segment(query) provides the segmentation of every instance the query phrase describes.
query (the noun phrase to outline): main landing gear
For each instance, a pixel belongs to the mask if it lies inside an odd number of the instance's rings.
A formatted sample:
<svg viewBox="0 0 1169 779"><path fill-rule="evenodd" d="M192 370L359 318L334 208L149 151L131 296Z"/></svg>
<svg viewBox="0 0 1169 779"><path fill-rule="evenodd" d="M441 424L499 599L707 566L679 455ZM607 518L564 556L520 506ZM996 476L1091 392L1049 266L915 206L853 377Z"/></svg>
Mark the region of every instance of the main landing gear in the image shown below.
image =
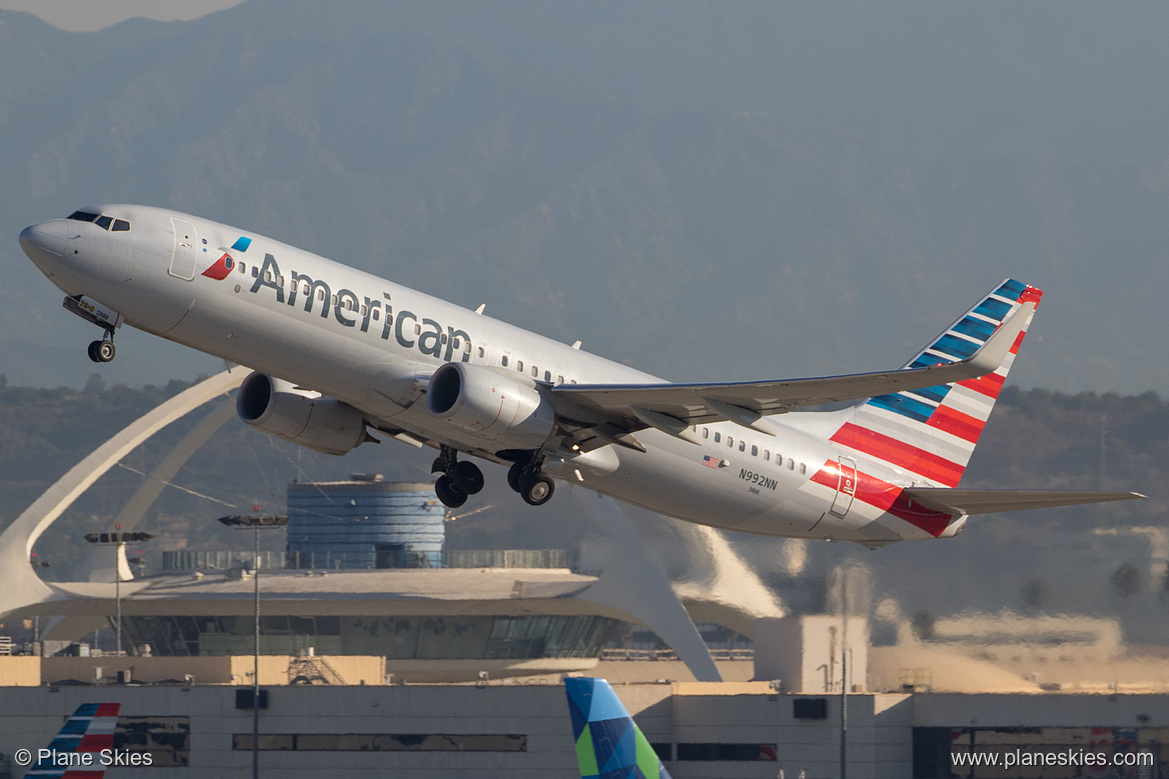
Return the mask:
<svg viewBox="0 0 1169 779"><path fill-rule="evenodd" d="M442 472L435 484L436 495L444 505L450 508L457 508L463 505L469 496L480 492L484 485L484 476L478 466L468 461L457 461L457 450L443 445L438 456L432 466L432 473Z"/></svg>
<svg viewBox="0 0 1169 779"><path fill-rule="evenodd" d="M96 363L107 363L113 360L116 354L116 350L113 341L113 330L107 330L103 339L92 341L88 348L88 354L90 359Z"/></svg>
<svg viewBox="0 0 1169 779"><path fill-rule="evenodd" d="M532 456L515 462L509 469L507 478L509 486L521 495L524 501L533 506L539 506L548 502L554 493L555 487L551 478L542 472L543 458L536 456Z"/></svg>
<svg viewBox="0 0 1169 779"><path fill-rule="evenodd" d="M478 466L471 462L457 460L458 450L447 446L441 446L439 455L433 463L431 473L441 473L435 484L435 492L440 501L449 508L458 508L465 504L468 497L481 491L484 485L484 476ZM525 453L509 469L507 477L509 486L521 495L525 502L533 506L543 505L551 499L555 489L552 479L541 471L545 459L536 453Z"/></svg>

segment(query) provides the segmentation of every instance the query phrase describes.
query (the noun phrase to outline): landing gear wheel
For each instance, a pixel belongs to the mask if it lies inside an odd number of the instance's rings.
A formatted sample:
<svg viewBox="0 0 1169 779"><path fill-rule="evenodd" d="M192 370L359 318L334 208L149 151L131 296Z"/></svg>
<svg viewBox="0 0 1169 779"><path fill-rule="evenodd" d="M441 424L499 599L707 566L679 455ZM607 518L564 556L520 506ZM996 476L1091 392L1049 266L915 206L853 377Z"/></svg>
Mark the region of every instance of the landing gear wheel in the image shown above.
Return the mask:
<svg viewBox="0 0 1169 779"><path fill-rule="evenodd" d="M437 496L442 503L449 508L459 508L467 502L468 495L457 488L451 481L450 477L444 474L438 478L435 484L435 491Z"/></svg>
<svg viewBox="0 0 1169 779"><path fill-rule="evenodd" d="M507 473L507 482L510 488L517 493L521 491L520 485L525 467L524 462L515 462L509 469Z"/></svg>
<svg viewBox="0 0 1169 779"><path fill-rule="evenodd" d="M548 502L551 498L555 489L553 481L547 476L543 474L536 474L523 478L520 483L520 493L525 502L533 506L539 506Z"/></svg>
<svg viewBox="0 0 1169 779"><path fill-rule="evenodd" d="M98 363L107 363L113 360L116 354L116 350L112 341L108 340L99 340L91 343L88 348L88 354L91 360Z"/></svg>
<svg viewBox="0 0 1169 779"><path fill-rule="evenodd" d="M467 495L473 495L478 493L484 488L484 475L477 465L471 462L463 461L454 464L447 474L457 490Z"/></svg>

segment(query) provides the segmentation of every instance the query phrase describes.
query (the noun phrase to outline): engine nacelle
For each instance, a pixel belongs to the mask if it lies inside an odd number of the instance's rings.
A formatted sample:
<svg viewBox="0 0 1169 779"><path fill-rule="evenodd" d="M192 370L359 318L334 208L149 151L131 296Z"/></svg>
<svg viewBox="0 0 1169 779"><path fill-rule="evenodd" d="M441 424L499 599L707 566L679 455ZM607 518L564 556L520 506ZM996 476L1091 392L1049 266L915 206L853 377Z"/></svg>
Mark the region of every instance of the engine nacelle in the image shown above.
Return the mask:
<svg viewBox="0 0 1169 779"><path fill-rule="evenodd" d="M495 451L506 449L539 449L554 431L556 418L549 400L536 389L490 368L461 362L449 362L440 367L431 377L427 391L427 405L432 414L461 429L491 442Z"/></svg>
<svg viewBox="0 0 1169 779"><path fill-rule="evenodd" d="M236 400L237 414L242 421L271 435L323 453L337 455L346 454L368 439L362 413L352 406L316 393L296 388L290 383L256 371L245 379L238 390Z"/></svg>

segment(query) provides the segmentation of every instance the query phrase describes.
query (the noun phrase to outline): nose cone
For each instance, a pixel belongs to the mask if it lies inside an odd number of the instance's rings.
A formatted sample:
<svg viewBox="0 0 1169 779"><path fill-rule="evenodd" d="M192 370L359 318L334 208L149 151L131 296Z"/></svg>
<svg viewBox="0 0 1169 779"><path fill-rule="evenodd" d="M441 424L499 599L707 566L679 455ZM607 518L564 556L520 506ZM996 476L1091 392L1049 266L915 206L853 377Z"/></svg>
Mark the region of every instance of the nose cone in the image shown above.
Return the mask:
<svg viewBox="0 0 1169 779"><path fill-rule="evenodd" d="M65 227L62 220L55 220L26 227L19 235L20 246L25 253L43 273L49 274L61 259L65 251Z"/></svg>

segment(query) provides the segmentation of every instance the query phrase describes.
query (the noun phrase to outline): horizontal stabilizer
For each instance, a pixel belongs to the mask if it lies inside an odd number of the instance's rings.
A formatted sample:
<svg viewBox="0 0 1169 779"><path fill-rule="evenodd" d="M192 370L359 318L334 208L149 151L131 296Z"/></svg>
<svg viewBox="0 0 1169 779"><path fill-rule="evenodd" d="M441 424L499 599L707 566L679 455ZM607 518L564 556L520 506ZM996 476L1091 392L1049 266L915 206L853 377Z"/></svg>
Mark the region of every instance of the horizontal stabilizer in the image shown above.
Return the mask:
<svg viewBox="0 0 1169 779"><path fill-rule="evenodd" d="M957 514L977 514L996 513L1020 510L1096 503L1145 498L1142 494L1131 492L1049 491L1011 490L985 490L938 488L907 488L902 492L905 496L927 508L944 513Z"/></svg>

